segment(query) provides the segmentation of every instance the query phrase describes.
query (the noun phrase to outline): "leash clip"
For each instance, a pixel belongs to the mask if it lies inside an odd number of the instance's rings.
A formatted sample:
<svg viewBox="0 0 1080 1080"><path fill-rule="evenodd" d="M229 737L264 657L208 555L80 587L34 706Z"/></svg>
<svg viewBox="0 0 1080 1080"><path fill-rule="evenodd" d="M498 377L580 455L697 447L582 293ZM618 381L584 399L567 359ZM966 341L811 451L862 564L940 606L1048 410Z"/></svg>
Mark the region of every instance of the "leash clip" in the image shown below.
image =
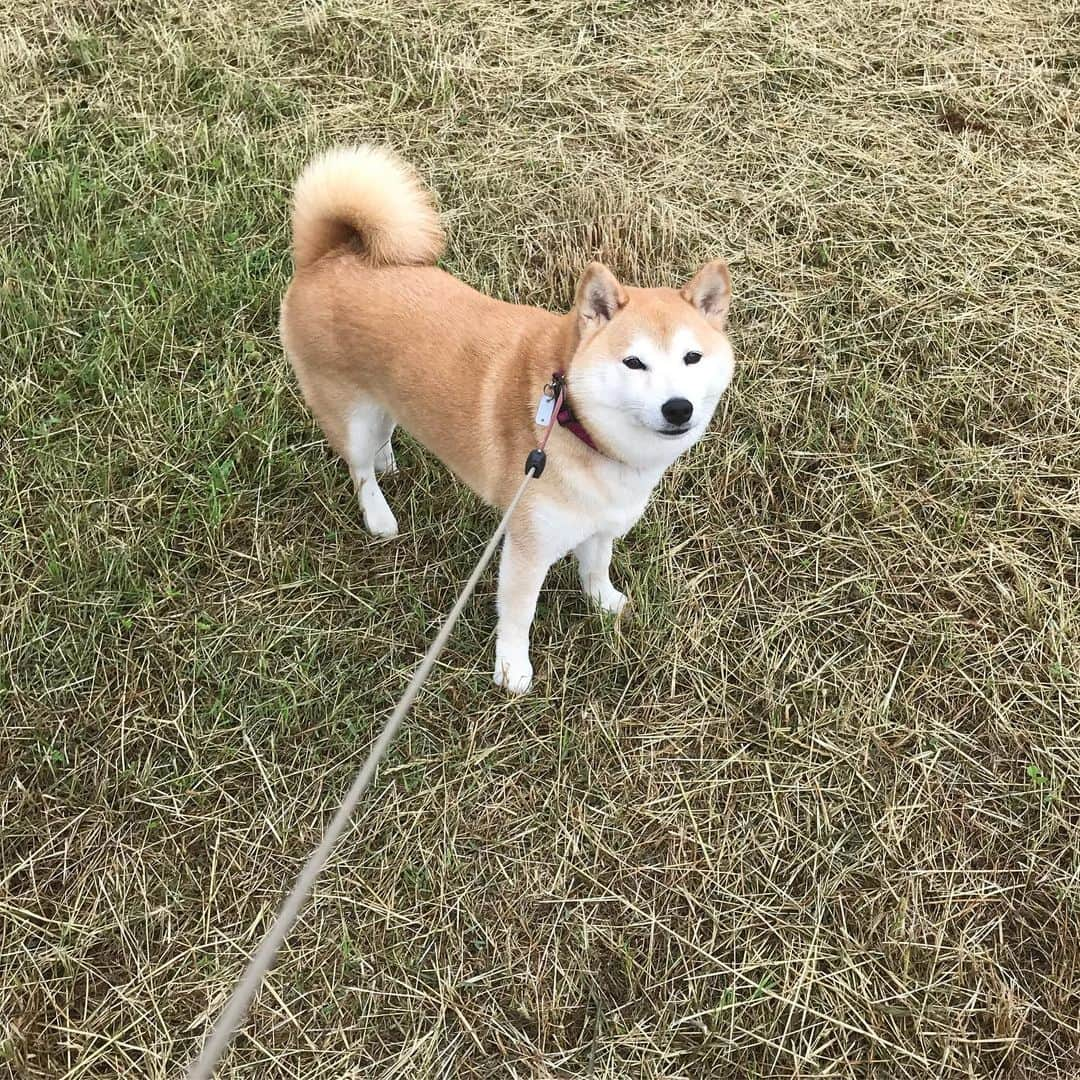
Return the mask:
<svg viewBox="0 0 1080 1080"><path fill-rule="evenodd" d="M552 380L544 388L545 395L553 400L557 399L559 393L563 391L565 387L566 377L562 372L557 372L552 374Z"/></svg>
<svg viewBox="0 0 1080 1080"><path fill-rule="evenodd" d="M535 418L536 426L547 427L553 422L553 415L564 389L565 378L560 372L552 375L552 381L544 387L538 406Z"/></svg>

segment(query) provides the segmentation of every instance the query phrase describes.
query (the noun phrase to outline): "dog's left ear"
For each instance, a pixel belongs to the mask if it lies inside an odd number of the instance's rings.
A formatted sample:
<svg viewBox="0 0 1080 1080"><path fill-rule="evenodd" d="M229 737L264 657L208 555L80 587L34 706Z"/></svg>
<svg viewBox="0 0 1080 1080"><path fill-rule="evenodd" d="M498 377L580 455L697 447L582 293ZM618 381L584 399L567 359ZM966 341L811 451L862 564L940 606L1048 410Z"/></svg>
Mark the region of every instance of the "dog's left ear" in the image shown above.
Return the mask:
<svg viewBox="0 0 1080 1080"><path fill-rule="evenodd" d="M730 276L726 261L714 260L704 265L698 272L680 291L680 295L691 304L717 329L724 329L731 300L731 289Z"/></svg>

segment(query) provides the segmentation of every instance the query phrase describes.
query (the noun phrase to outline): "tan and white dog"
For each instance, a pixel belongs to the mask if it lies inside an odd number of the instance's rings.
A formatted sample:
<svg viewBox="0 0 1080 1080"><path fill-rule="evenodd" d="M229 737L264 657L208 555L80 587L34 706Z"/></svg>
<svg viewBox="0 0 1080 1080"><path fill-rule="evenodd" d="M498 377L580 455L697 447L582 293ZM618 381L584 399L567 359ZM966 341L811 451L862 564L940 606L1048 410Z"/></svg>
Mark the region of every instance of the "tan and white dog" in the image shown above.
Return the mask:
<svg viewBox="0 0 1080 1080"><path fill-rule="evenodd" d="M504 508L521 482L525 461L543 431L535 424L538 402L555 373L565 373L566 407L551 434L544 477L530 484L511 521L500 557L495 683L519 694L532 684L529 635L541 586L552 563L573 551L584 591L605 611L618 615L627 599L609 580L612 544L638 521L665 468L701 437L733 375L733 353L724 329L731 296L728 270L723 262L709 262L681 289L623 287L604 265L593 262L583 272L572 311L563 315L488 298L433 265L443 248L443 234L429 195L409 166L383 148L362 146L335 149L309 163L295 187L293 222L295 275L283 302L280 333L306 400L330 443L349 465L367 527L375 536L393 537L398 525L375 476L395 469L390 437L398 423L486 501Z"/></svg>

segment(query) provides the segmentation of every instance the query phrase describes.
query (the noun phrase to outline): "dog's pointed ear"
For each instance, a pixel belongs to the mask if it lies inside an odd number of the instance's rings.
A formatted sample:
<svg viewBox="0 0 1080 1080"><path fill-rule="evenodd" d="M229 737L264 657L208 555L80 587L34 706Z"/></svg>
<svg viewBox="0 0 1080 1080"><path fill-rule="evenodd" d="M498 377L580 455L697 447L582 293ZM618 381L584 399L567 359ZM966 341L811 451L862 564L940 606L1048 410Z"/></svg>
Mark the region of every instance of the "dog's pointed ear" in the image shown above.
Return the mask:
<svg viewBox="0 0 1080 1080"><path fill-rule="evenodd" d="M704 265L698 272L680 291L680 295L697 309L716 329L724 329L731 300L731 287L730 276L727 263L721 260L714 260Z"/></svg>
<svg viewBox="0 0 1080 1080"><path fill-rule="evenodd" d="M575 305L582 333L587 334L597 330L613 318L617 311L627 303L628 297L622 286L608 268L595 260L587 266L578 284Z"/></svg>

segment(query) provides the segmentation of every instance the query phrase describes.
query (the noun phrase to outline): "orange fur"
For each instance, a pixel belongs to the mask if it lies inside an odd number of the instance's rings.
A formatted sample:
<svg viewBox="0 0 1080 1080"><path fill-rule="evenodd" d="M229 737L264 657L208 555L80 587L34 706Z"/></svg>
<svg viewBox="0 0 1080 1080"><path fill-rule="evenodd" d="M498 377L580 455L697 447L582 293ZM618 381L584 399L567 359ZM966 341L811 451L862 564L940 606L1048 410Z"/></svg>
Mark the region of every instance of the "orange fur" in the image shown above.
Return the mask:
<svg viewBox="0 0 1080 1080"><path fill-rule="evenodd" d="M535 408L554 371L567 371L569 400L599 448L595 450L558 425L552 430L544 478L529 487L509 527L500 576L496 682L520 692L532 681L527 639L537 595L550 562L572 549L578 557L583 587L606 611L619 612L626 600L609 582L610 544L638 519L664 468L699 437L730 377L731 351L723 330L730 294L726 266L708 263L683 290L625 288L598 262L586 268L572 312L560 314L491 299L432 265L442 248L442 233L429 197L410 168L385 149L355 147L331 152L309 164L296 185L293 220L296 273L282 304L282 339L306 400L331 444L349 463L368 528L378 536L393 536L398 526L374 475L393 467L390 437L398 422L486 501L504 508L520 483L527 454L536 444ZM655 352L656 372L640 379L622 363L628 349L640 347ZM688 417L693 409L682 393L693 393L701 409L692 430L661 418L682 403ZM682 353L687 349L699 355L692 372Z"/></svg>

